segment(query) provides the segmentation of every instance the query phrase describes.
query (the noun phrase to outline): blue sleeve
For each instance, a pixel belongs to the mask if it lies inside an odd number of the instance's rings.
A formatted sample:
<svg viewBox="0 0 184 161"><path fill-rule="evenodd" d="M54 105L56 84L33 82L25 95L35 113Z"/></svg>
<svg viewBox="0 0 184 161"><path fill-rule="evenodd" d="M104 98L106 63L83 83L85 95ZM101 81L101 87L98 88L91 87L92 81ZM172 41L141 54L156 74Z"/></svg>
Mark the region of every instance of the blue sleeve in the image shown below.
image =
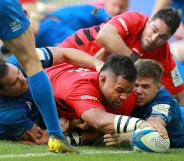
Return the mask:
<svg viewBox="0 0 184 161"><path fill-rule="evenodd" d="M32 129L32 128L34 124L34 122L30 119L28 117L25 119L26 118L22 119L20 117L20 119L15 122L14 122L10 124L6 124L6 139L11 140L16 140L20 139L24 135L26 131Z"/></svg>
<svg viewBox="0 0 184 161"><path fill-rule="evenodd" d="M171 121L175 112L175 111L172 105L165 103L161 104L154 105L152 108L152 111L150 116L153 117L161 117L166 123L167 124Z"/></svg>
<svg viewBox="0 0 184 161"><path fill-rule="evenodd" d="M44 69L45 68L52 66L53 62L53 58L52 54L48 48L36 48L37 53L40 60ZM12 64L16 66L22 71L22 69L18 61L14 55L11 55L7 60L7 62Z"/></svg>
<svg viewBox="0 0 184 161"><path fill-rule="evenodd" d="M26 111L21 109L24 109L20 107L20 109L16 110L10 109L10 107L7 111L3 111L3 112L0 123L0 140L17 140L23 136L27 130L29 130L33 128L34 122L29 118L25 112Z"/></svg>
<svg viewBox="0 0 184 161"><path fill-rule="evenodd" d="M16 66L20 69L21 69L21 67L17 59L14 55L11 55L8 59L7 57L7 61L6 59L7 63L10 63Z"/></svg>

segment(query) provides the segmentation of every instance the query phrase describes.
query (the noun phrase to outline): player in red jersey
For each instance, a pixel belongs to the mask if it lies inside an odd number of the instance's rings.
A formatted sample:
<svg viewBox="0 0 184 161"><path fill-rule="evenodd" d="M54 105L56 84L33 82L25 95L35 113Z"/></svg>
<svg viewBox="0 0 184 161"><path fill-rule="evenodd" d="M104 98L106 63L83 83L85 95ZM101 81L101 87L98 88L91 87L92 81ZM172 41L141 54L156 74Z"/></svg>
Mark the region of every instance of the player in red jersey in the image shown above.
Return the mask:
<svg viewBox="0 0 184 161"><path fill-rule="evenodd" d="M80 119L85 122L91 127L103 133L123 133L134 130L145 124L140 122L137 118L133 118L126 116L130 114L135 104L135 100L134 96L131 92L134 86L134 83L136 79L136 71L132 61L128 57L124 57L116 55L113 56L105 63L100 72L93 71L88 69L80 68L67 64L63 64L51 67L46 70L47 74L50 79L52 85L57 106L59 115L68 119ZM165 132L161 131L162 135Z"/></svg>
<svg viewBox="0 0 184 161"><path fill-rule="evenodd" d="M58 46L65 47L76 48L86 52L91 55L95 55L99 58L104 60L107 58L108 54L113 52L128 56L130 56L133 61L135 61L139 58L144 59L152 59L160 62L164 69L164 73L162 79L163 84L168 91L175 96L175 98L179 101L181 105L184 105L184 86L183 82L179 73L175 62L170 51L169 45L167 41L174 33L178 27L181 21L178 12L173 10L172 8L167 8L159 11L150 19L146 16L136 12L127 12L119 15L111 19L107 22L97 26L91 27L93 28L82 29L78 31L72 36L68 38L62 43Z"/></svg>

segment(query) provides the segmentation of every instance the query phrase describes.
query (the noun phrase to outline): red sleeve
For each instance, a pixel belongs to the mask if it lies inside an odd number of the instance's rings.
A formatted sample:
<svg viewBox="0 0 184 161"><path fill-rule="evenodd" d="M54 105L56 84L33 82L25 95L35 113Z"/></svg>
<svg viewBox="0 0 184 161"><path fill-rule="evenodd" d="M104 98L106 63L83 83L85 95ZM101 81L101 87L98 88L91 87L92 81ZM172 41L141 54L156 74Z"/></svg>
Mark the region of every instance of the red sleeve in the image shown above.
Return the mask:
<svg viewBox="0 0 184 161"><path fill-rule="evenodd" d="M19 0L20 3L33 3L37 1L38 0Z"/></svg>
<svg viewBox="0 0 184 161"><path fill-rule="evenodd" d="M176 64L171 52L170 53L170 48L168 43L165 45L166 51L162 51L166 53L167 54L162 54L162 52L159 53L161 53L159 57L161 63L164 68L164 73L162 79L162 81L165 87L171 94L175 94L181 92L183 89L184 91L184 86L183 81L180 75Z"/></svg>
<svg viewBox="0 0 184 161"><path fill-rule="evenodd" d="M109 20L108 24L109 23L115 27L118 31L119 35L124 39L127 37L132 35L133 34L134 34L140 30L144 26L148 19L149 18L145 16L136 12L126 12L122 14L121 14L117 16L116 16L110 20Z"/></svg>

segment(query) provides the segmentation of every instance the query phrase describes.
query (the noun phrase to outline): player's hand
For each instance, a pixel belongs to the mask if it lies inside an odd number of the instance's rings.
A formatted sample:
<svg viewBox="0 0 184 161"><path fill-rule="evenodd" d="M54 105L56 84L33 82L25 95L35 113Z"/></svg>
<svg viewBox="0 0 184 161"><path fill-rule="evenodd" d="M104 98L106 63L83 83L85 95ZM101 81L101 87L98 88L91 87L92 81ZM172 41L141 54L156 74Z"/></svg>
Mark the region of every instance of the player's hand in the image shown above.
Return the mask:
<svg viewBox="0 0 184 161"><path fill-rule="evenodd" d="M71 120L71 126L74 128L79 128L85 130L83 129L88 129L89 127L89 125L87 123L80 119L75 119Z"/></svg>
<svg viewBox="0 0 184 161"><path fill-rule="evenodd" d="M143 121L139 126L138 128L150 127L151 128L154 130L158 131L158 132L160 135L161 136L165 139L169 138L168 137L168 135L167 131L163 125L157 122L149 121L150 122L146 121Z"/></svg>
<svg viewBox="0 0 184 161"><path fill-rule="evenodd" d="M34 134L29 131L26 132L27 135L31 138L34 143L39 144L47 144L48 142L49 135L48 134L47 130L42 130L39 126L38 129L38 135L37 136L33 135Z"/></svg>
<svg viewBox="0 0 184 161"><path fill-rule="evenodd" d="M25 133L29 139L19 141L22 143L25 144L47 144L49 136L48 137L48 133L47 130L43 130L39 127L38 126L38 131L37 135L34 134L30 131L26 131L26 133Z"/></svg>
<svg viewBox="0 0 184 161"><path fill-rule="evenodd" d="M59 120L60 124L60 126L63 132L66 133L70 131L71 129L71 127L70 120L63 117L62 116Z"/></svg>
<svg viewBox="0 0 184 161"><path fill-rule="evenodd" d="M122 135L118 134L105 134L104 137L104 142L105 142L107 146L119 144L121 143L121 137L120 136Z"/></svg>

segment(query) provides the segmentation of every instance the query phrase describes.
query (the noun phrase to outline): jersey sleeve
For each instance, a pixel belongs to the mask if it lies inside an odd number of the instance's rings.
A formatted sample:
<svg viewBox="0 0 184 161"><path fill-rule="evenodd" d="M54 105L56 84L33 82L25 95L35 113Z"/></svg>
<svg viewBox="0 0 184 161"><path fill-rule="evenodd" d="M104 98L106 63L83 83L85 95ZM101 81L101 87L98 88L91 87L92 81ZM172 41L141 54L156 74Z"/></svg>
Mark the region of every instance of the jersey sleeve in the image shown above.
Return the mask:
<svg viewBox="0 0 184 161"><path fill-rule="evenodd" d="M143 21L147 21L147 17L137 13L138 12L124 12L126 13L121 14L117 16L116 16L110 20L109 20L108 24L109 23L115 27L118 31L119 35L124 39L127 37L131 36L131 35L136 33L137 32L138 32L142 25L144 25Z"/></svg>
<svg viewBox="0 0 184 161"><path fill-rule="evenodd" d="M165 57L163 60L162 58L161 54L160 57L157 59L162 59L162 60L158 61L161 62L161 63L164 68L164 73L162 79L162 83L163 81L164 86L171 94L175 94L181 92L183 89L184 91L184 86L183 81L180 75L178 68L174 59L171 52L170 51L169 45L167 42L166 47L165 53L166 51Z"/></svg>
<svg viewBox="0 0 184 161"><path fill-rule="evenodd" d="M171 121L173 117L171 116L174 114L174 110L170 104L163 103L161 104L157 104L152 107L152 111L150 117L161 117L166 123L167 124Z"/></svg>
<svg viewBox="0 0 184 161"><path fill-rule="evenodd" d="M8 124L7 123L5 128L6 130L6 138L9 140L17 140L24 136L25 132L28 130L32 129L32 128L34 124L34 122L30 119L29 118L25 119L25 118L21 120L21 117L20 119L15 122L13 122Z"/></svg>
<svg viewBox="0 0 184 161"><path fill-rule="evenodd" d="M23 110L17 109L19 110L8 110L5 115L5 111L3 111L3 115L2 115L0 123L1 127L0 138L2 140L17 140L21 138L25 133L28 130L32 129L34 123L26 114Z"/></svg>
<svg viewBox="0 0 184 161"><path fill-rule="evenodd" d="M167 125L175 118L179 118L179 113L182 113L178 111L180 110L180 109L179 105L170 94L169 92L164 92L167 90L161 89L157 96L156 95L156 99L153 101L152 102L149 107L151 108L147 108L147 110L148 114L150 109L151 110L150 115L152 117L160 117L165 121Z"/></svg>

